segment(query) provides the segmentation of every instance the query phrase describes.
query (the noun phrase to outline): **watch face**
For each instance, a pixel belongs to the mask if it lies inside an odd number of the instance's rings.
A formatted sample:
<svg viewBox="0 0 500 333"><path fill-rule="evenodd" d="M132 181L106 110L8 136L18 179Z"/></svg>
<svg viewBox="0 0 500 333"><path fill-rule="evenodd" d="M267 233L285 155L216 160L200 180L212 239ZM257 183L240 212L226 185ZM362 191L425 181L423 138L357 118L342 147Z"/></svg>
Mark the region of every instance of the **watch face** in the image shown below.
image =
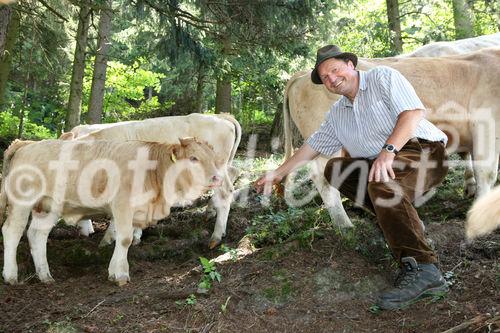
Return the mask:
<svg viewBox="0 0 500 333"><path fill-rule="evenodd" d="M387 145L386 149L389 151L393 151L395 149L394 145L390 144L388 145Z"/></svg>

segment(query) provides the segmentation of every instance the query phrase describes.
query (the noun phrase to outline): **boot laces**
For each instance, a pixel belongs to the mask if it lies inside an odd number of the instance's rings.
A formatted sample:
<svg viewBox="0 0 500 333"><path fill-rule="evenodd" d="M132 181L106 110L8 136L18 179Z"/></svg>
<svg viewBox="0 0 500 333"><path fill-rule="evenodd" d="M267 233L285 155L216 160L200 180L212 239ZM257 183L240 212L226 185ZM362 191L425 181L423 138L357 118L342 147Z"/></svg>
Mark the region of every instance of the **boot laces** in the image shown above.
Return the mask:
<svg viewBox="0 0 500 333"><path fill-rule="evenodd" d="M419 268L412 268L409 264L405 264L405 267L401 270L396 279L395 284L396 287L401 289L411 284L417 279Z"/></svg>

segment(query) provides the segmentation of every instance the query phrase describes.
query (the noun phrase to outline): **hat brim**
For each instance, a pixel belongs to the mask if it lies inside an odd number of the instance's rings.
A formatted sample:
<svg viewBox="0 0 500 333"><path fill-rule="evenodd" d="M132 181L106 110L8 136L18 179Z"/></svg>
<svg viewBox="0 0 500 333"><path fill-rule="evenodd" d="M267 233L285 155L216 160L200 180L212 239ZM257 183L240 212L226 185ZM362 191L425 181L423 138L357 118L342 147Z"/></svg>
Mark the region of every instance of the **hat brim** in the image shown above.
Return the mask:
<svg viewBox="0 0 500 333"><path fill-rule="evenodd" d="M317 63L311 73L311 81L315 84L323 84L323 83L320 78L318 72L318 68L320 64L324 62L324 61L332 58L350 60L353 64L355 68L357 65L358 59L356 55L352 53L346 52L337 55L333 55L326 57L325 58L320 61L322 62Z"/></svg>

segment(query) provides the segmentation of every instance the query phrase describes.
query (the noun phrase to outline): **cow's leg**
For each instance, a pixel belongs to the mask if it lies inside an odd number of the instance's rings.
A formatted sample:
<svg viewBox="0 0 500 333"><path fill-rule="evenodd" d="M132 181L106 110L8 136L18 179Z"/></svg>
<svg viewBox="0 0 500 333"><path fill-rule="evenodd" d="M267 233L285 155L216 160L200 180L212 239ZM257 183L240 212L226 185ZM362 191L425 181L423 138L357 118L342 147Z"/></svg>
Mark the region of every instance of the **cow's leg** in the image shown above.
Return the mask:
<svg viewBox="0 0 500 333"><path fill-rule="evenodd" d="M478 198L489 192L494 185L497 179L499 159L498 148L500 147L495 147L495 137L491 135L492 129L479 122L473 128L472 132L473 134L473 144L472 163L477 186L476 196L474 197Z"/></svg>
<svg viewBox="0 0 500 333"><path fill-rule="evenodd" d="M209 201L206 208L206 213L208 217L215 217L218 215L216 199L217 200L218 199L213 196L212 197ZM227 174L229 178L230 184L232 185L240 175L241 173L240 169L230 165L228 165L227 168ZM237 192L233 190L232 188L231 193L235 194ZM234 199L235 195L233 195L233 199L231 199L231 204Z"/></svg>
<svg viewBox="0 0 500 333"><path fill-rule="evenodd" d="M12 284L16 284L18 281L18 269L16 257L18 244L25 228L26 227L31 209L32 208L14 204L10 206L10 210L7 218L2 228L4 251L4 257L3 278L5 283Z"/></svg>
<svg viewBox="0 0 500 333"><path fill-rule="evenodd" d="M464 163L465 170L464 171L464 195L469 198L471 198L475 196L477 190L476 186L476 181L474 177L474 173L471 154L467 152L463 152L465 153L459 153L460 156Z"/></svg>
<svg viewBox="0 0 500 333"><path fill-rule="evenodd" d="M104 236L99 244L99 247L103 247L112 244L115 240L116 236L115 225L113 218L112 218L109 224ZM132 245L136 245L140 244L142 235L142 229L138 228L134 228L133 235L133 240Z"/></svg>
<svg viewBox="0 0 500 333"><path fill-rule="evenodd" d="M473 160L474 171L474 175L476 179L477 189L475 197L478 198L485 194L489 192L496 182L498 174L498 156L493 161L489 161Z"/></svg>
<svg viewBox="0 0 500 333"><path fill-rule="evenodd" d="M140 244L142 235L142 229L140 228L134 228L133 231L133 240L132 245L135 245L133 246Z"/></svg>
<svg viewBox="0 0 500 333"><path fill-rule="evenodd" d="M46 255L46 249L48 236L54 225L57 223L58 215L54 213L40 214L33 212L32 215L32 220L27 233L31 252L37 275L41 282L45 283L49 283L54 281L50 273Z"/></svg>
<svg viewBox="0 0 500 333"><path fill-rule="evenodd" d="M115 232L115 230L114 219L112 218L100 243L99 242L99 247L103 247L112 244L116 237Z"/></svg>
<svg viewBox="0 0 500 333"><path fill-rule="evenodd" d="M115 224L116 235L115 248L108 269L108 278L109 280L117 283L120 287L130 281L129 272L129 267L127 259L128 249L132 242L133 236L132 218L133 214L126 211L119 211L119 209L113 209L113 217L115 221L114 226Z"/></svg>
<svg viewBox="0 0 500 333"><path fill-rule="evenodd" d="M83 219L85 220L80 220L78 223L79 230L81 235L88 237L89 235L94 233L95 232L93 227L92 222L90 219Z"/></svg>
<svg viewBox="0 0 500 333"><path fill-rule="evenodd" d="M214 248L221 243L222 239L226 234L226 230L228 217L230 208L233 198L233 191L234 189L230 178L226 172L223 176L223 182L221 186L215 190L212 198L213 202L215 208L217 213L215 227L209 243L209 248Z"/></svg>
<svg viewBox="0 0 500 333"><path fill-rule="evenodd" d="M331 218L338 227L345 228L353 227L353 225L346 213L341 201L340 192L329 184L324 176L324 171L326 164L329 161L325 158L319 157L312 163L311 170L311 178L315 185L331 217Z"/></svg>

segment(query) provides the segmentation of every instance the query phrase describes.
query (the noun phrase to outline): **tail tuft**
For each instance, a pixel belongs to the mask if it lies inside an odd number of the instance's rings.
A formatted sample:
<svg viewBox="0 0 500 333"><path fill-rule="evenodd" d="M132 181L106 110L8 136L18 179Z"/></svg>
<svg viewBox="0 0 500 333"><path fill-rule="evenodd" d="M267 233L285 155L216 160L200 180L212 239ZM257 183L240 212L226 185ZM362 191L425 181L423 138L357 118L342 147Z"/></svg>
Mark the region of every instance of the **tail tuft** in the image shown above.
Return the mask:
<svg viewBox="0 0 500 333"><path fill-rule="evenodd" d="M483 235L485 235L493 231L500 226L500 186L496 186L493 190L476 201L468 212L468 216L465 228L466 230L466 235L467 239L471 240Z"/></svg>

